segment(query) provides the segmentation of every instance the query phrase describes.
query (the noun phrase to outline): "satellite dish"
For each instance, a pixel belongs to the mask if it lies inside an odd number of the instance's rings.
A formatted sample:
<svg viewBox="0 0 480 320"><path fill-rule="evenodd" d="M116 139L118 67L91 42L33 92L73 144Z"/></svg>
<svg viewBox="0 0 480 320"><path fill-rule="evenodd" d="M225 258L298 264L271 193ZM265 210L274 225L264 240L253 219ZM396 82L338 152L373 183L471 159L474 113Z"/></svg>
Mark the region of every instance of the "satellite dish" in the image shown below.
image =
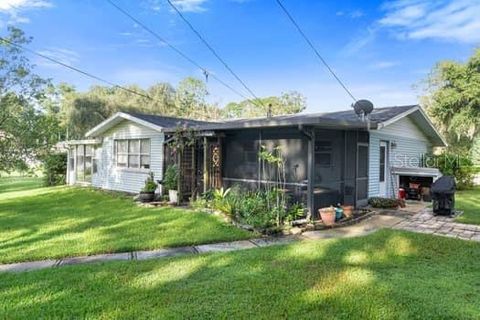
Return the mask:
<svg viewBox="0 0 480 320"><path fill-rule="evenodd" d="M354 103L353 107L357 115L367 116L373 111L374 107L373 103L368 100L362 99L363 100L359 100Z"/></svg>

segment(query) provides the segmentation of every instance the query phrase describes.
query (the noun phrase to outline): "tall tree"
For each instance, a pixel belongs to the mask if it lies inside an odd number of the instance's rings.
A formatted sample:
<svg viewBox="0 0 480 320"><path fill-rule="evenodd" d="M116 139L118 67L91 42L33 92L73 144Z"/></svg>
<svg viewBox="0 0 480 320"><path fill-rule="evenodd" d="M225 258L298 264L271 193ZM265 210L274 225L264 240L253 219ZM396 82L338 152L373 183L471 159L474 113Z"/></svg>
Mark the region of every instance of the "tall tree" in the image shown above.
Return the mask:
<svg viewBox="0 0 480 320"><path fill-rule="evenodd" d="M7 171L24 166L29 160L33 160L42 149L46 149L53 143L56 138L50 134L49 129L53 124L49 119L45 119L41 104L44 98L49 81L42 78L33 72L34 67L20 49L10 43L22 45L30 43L32 39L26 36L22 30L14 27L8 27L7 41L0 41L0 171Z"/></svg>
<svg viewBox="0 0 480 320"><path fill-rule="evenodd" d="M290 92L282 93L282 95L278 97L275 96L253 100L245 100L239 103L231 102L222 110L224 118L249 118L267 116L267 114L276 115L293 114L301 112L306 109L306 98L295 90Z"/></svg>
<svg viewBox="0 0 480 320"><path fill-rule="evenodd" d="M427 93L423 98L423 103L436 124L447 138L451 148L454 151L465 154L469 153L475 140L478 136L480 131L480 49L477 49L465 64L453 61L443 61L438 63L427 80L427 84L426 89Z"/></svg>

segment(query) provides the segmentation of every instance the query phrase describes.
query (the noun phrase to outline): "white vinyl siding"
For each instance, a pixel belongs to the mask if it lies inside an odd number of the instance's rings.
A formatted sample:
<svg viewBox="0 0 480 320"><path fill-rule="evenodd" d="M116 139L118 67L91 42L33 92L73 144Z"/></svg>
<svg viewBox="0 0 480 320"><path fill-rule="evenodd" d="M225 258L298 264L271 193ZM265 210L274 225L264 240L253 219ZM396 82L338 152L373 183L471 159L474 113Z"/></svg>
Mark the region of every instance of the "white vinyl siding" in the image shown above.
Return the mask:
<svg viewBox="0 0 480 320"><path fill-rule="evenodd" d="M387 146L387 150L388 157L387 161L388 165L386 180L386 185L387 195L393 196L393 183L389 168L394 167L419 167L421 156L426 153L431 152L431 145L427 138L419 128L415 125L411 119L406 117L394 123L379 130L370 131L370 151L369 156L370 160L369 193L369 197L380 195L379 184L380 178L379 174L380 160L380 142L384 141L388 142ZM392 149L391 145L392 141L397 146Z"/></svg>
<svg viewBox="0 0 480 320"><path fill-rule="evenodd" d="M98 172L93 177L92 182L93 186L111 190L115 190L136 193L142 189L149 172L153 172L156 180L161 180L163 171L163 152L164 134L146 127L127 120L125 120L120 123L103 134L103 141L101 147L97 149L99 158L98 165ZM115 159L114 140L124 140L126 139L150 139L149 169L121 167L116 166Z"/></svg>

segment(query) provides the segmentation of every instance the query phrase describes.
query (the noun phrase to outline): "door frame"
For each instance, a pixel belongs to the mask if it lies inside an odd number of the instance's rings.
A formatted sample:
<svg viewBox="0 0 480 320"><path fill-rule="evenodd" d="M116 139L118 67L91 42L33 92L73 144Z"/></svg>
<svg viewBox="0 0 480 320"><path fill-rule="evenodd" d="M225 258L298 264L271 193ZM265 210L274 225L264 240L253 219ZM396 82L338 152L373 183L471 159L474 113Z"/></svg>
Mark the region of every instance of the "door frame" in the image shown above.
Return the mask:
<svg viewBox="0 0 480 320"><path fill-rule="evenodd" d="M363 142L357 142L356 151L356 165L355 188L355 194L356 206L359 207L366 206L368 203L368 190L369 172L370 152L369 147L369 143ZM362 147L366 148L367 152L366 160L367 172L366 177L359 177L359 151L360 147ZM367 194L366 198L359 198L359 181L366 181Z"/></svg>
<svg viewBox="0 0 480 320"><path fill-rule="evenodd" d="M378 166L379 178L379 195L383 197L387 197L388 193L388 183L389 161L389 145L388 141L384 140L381 140L379 144L379 162ZM384 147L384 169L383 167L384 178L382 182L381 180L381 176L380 172L381 168L381 163L382 147Z"/></svg>

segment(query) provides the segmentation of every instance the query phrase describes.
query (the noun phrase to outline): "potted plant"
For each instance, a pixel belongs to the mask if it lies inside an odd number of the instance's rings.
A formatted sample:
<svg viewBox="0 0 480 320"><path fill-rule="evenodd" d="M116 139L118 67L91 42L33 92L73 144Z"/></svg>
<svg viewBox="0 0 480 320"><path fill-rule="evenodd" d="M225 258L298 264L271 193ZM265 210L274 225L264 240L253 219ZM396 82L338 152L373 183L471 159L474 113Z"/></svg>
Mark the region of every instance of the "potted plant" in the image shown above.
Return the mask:
<svg viewBox="0 0 480 320"><path fill-rule="evenodd" d="M344 215L348 218L352 217L353 215L354 207L351 205L343 205L342 207Z"/></svg>
<svg viewBox="0 0 480 320"><path fill-rule="evenodd" d="M179 199L178 198L178 169L176 165L171 165L166 168L163 184L163 185L167 191L168 189L169 201L171 203L178 203Z"/></svg>
<svg viewBox="0 0 480 320"><path fill-rule="evenodd" d="M154 200L155 196L155 189L156 191L158 185L157 184L154 179L154 175L153 172L150 172L149 175L145 181L145 184L141 191L139 195L139 200L142 202L150 202Z"/></svg>
<svg viewBox="0 0 480 320"><path fill-rule="evenodd" d="M327 207L319 209L319 211L321 218L323 222L326 226L330 226L334 224L335 223L336 213L335 209L332 205L331 207Z"/></svg>

